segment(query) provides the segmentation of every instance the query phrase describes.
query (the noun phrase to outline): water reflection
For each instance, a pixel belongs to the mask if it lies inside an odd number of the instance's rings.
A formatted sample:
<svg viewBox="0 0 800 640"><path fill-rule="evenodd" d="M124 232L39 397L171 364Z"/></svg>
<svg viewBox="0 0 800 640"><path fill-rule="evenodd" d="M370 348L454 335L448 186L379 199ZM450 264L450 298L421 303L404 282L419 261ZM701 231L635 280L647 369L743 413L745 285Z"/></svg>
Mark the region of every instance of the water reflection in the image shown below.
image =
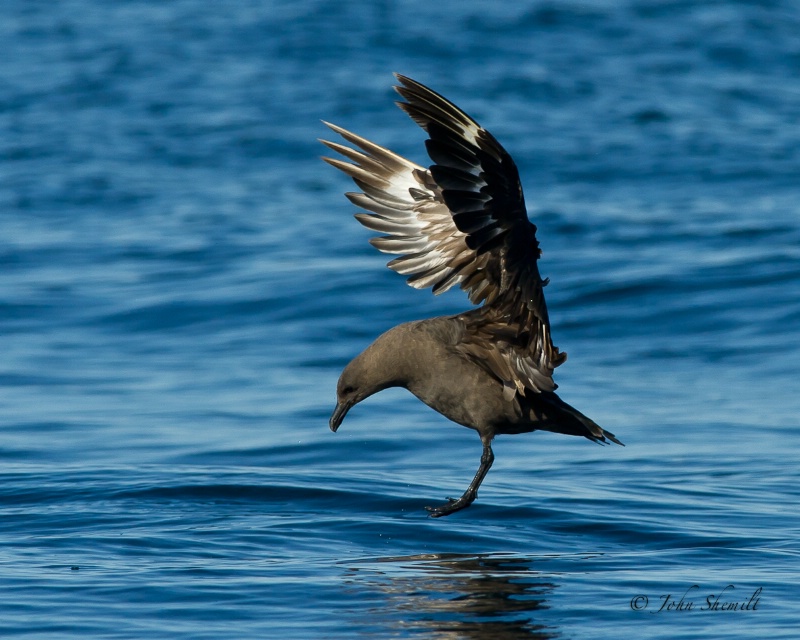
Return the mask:
<svg viewBox="0 0 800 640"><path fill-rule="evenodd" d="M357 591L356 600L370 605L369 611L361 610L360 614L375 615L374 619L392 621L394 626L407 632L424 632L426 637L459 640L479 639L484 640L550 639L561 635L554 627L536 622L536 613L548 608L547 598L557 586L532 568L533 559L503 554L484 556L452 554L414 556L378 558L349 564L346 579L348 588Z"/></svg>

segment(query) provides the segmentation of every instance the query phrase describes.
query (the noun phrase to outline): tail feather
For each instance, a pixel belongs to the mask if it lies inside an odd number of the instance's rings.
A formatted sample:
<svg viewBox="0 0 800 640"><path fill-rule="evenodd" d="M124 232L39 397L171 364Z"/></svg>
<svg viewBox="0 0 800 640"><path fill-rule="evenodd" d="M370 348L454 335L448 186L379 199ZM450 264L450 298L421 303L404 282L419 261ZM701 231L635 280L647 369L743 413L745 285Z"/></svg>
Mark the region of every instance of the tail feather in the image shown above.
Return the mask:
<svg viewBox="0 0 800 640"><path fill-rule="evenodd" d="M540 421L538 429L569 435L582 436L596 442L606 444L610 441L619 445L625 446L614 434L604 429L592 420L564 401L557 394L550 392L542 392L531 397L533 409Z"/></svg>

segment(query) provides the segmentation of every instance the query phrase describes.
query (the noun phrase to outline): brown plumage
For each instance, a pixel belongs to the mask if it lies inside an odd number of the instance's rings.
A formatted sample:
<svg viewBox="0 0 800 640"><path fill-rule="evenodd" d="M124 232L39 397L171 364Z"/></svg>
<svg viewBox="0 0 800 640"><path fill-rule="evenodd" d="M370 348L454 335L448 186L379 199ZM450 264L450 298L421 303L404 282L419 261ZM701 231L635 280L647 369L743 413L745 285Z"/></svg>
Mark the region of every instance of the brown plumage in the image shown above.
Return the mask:
<svg viewBox="0 0 800 640"><path fill-rule="evenodd" d="M553 345L538 262L540 253L535 226L528 221L519 174L511 157L490 133L442 96L410 78L398 75L397 92L407 101L396 103L430 135L425 146L434 164L426 169L333 124L325 124L356 148L328 141L321 141L351 162L330 158L323 159L351 177L362 192L345 194L353 203L370 213L355 214L361 224L384 235L369 240L380 251L398 255L387 266L408 278L408 284L418 289L430 287L437 295L457 285L466 291L471 302L481 306L461 314L402 324L382 335L344 369L337 386L337 405L329 424L336 432L349 408L369 396L390 386L404 387L445 417L479 432L484 449L479 470L464 495L436 508L426 507L435 518L469 507L493 461L491 442L495 435L543 430L585 437L596 442L621 441L555 395L554 371L567 357Z"/></svg>

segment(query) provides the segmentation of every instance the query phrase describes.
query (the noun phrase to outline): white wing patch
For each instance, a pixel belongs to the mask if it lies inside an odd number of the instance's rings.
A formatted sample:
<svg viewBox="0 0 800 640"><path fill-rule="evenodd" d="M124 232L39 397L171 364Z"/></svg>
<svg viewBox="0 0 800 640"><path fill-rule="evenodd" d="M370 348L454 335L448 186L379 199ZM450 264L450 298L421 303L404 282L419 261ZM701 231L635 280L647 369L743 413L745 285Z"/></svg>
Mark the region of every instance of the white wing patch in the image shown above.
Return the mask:
<svg viewBox="0 0 800 640"><path fill-rule="evenodd" d="M397 273L408 276L408 284L417 289L433 287L435 293L439 294L462 282L471 273L485 265L486 257L478 257L466 245L466 235L456 228L453 218L428 170L384 148L340 127L326 122L327 126L358 148L354 149L339 143L321 140L323 144L352 162L325 157L324 160L352 178L363 192L346 194L353 204L372 213L358 213L355 217L363 226L386 235L370 239L370 243L382 252L400 256L387 263Z"/></svg>

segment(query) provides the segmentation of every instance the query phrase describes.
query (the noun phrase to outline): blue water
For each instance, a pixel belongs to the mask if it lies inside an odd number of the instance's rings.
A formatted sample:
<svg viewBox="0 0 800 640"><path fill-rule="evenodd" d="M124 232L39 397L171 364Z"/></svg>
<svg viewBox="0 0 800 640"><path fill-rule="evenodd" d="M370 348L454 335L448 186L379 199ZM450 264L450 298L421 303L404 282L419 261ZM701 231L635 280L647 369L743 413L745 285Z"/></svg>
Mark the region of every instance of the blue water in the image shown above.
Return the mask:
<svg viewBox="0 0 800 640"><path fill-rule="evenodd" d="M204 638L795 638L800 576L800 392L800 10L795 2L617 1L573 2L268 2L5 0L0 5L0 496L0 637ZM422 508L463 491L478 465L480 440L399 390L383 392L354 409L337 435L327 429L338 372L377 335L397 323L468 308L459 290L437 298L407 287L372 248L342 193L353 185L318 159L324 117L424 163L423 133L393 105L392 70L419 79L457 102L491 130L517 159L544 254L542 262L555 343L571 357L556 375L562 396L626 442L625 449L542 432L497 438L496 462L472 508L447 518L430 520ZM707 610L716 602L755 602L748 611Z"/></svg>

